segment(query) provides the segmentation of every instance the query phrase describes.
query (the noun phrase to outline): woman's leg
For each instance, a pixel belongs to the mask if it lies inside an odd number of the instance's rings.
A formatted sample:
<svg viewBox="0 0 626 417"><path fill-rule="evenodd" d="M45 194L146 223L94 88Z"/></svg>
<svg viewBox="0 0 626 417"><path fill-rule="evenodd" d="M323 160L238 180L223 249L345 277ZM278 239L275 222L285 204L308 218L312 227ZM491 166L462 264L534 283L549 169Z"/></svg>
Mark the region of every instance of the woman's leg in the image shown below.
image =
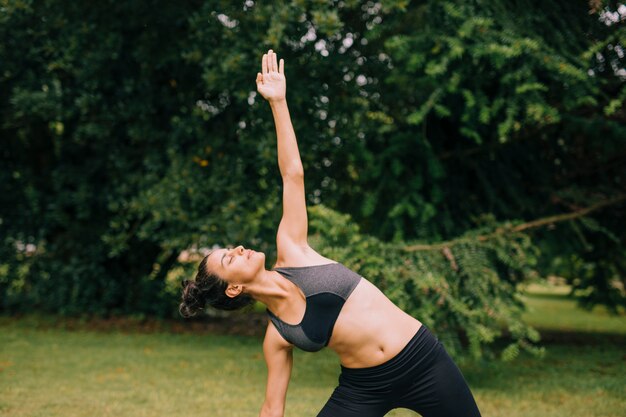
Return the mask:
<svg viewBox="0 0 626 417"><path fill-rule="evenodd" d="M335 390L317 417L383 417L386 413L390 411L391 407L388 401L380 400L378 395L366 394L360 393L350 388L340 385Z"/></svg>
<svg viewBox="0 0 626 417"><path fill-rule="evenodd" d="M416 376L411 385L394 404L395 407L408 408L419 413L424 417L482 417L471 391L460 370L449 355L442 344L438 341L438 345L432 353L435 357L433 363L426 372Z"/></svg>

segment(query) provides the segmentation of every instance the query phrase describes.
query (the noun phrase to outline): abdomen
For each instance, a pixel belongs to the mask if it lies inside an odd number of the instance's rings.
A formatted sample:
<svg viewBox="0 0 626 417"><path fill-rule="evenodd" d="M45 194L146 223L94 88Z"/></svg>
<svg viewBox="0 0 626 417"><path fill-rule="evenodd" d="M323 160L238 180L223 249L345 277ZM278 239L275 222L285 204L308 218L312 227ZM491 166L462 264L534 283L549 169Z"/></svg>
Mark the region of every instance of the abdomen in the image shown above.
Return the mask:
<svg viewBox="0 0 626 417"><path fill-rule="evenodd" d="M351 368L357 368L375 366L385 362L401 351L421 326L421 322L404 312L389 300L379 289L364 278L360 282L344 305L335 324L332 335L328 346L338 354L342 365Z"/></svg>

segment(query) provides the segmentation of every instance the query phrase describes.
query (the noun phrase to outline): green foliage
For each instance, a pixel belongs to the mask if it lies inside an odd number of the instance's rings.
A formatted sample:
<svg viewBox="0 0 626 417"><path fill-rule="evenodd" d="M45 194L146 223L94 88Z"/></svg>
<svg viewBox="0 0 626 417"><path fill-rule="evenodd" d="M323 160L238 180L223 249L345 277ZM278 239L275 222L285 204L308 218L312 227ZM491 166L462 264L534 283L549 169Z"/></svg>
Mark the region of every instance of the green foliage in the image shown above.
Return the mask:
<svg viewBox="0 0 626 417"><path fill-rule="evenodd" d="M488 347L499 337L507 335L512 342L501 351L501 358L512 361L523 350L536 354L543 353L534 343L539 341L539 333L522 321L523 305L515 288L533 273L538 251L527 235L519 233L482 241L476 236L490 228L465 234L448 246L441 248L435 245L412 249L403 244L386 243L371 236L363 235L349 216L321 205L309 209L311 232L310 244L326 256L337 259L372 282L405 311L417 317L428 326L436 329L440 338L451 352L458 355L466 350L473 358L492 357L495 352Z"/></svg>
<svg viewBox="0 0 626 417"><path fill-rule="evenodd" d="M502 320L520 348L534 335L518 319L515 286L531 267L543 275L560 273L585 294L584 304L626 305L623 202L553 227L521 234L511 233L481 242L476 237L511 224L576 210L623 192L625 153L623 54L624 22L607 25L606 12L617 13L610 2L590 15L586 2L565 2L355 1L292 0L279 5L260 2L104 2L96 4L51 0L36 3L10 0L0 6L0 309L10 311L37 309L60 313L173 315L176 310L176 286L165 279L183 248L242 243L273 256L275 232L281 213L281 189L276 163L275 130L268 105L255 93L255 77L263 51L273 47L285 61L289 105L305 169L308 204L350 214L352 228L329 233L321 247L373 278L400 306L425 317L427 323L447 324L451 340L465 341L475 355L498 335L495 322ZM456 240L449 254L401 251L410 242L442 242ZM356 238L357 255L340 247ZM453 334L467 328L467 336Z"/></svg>

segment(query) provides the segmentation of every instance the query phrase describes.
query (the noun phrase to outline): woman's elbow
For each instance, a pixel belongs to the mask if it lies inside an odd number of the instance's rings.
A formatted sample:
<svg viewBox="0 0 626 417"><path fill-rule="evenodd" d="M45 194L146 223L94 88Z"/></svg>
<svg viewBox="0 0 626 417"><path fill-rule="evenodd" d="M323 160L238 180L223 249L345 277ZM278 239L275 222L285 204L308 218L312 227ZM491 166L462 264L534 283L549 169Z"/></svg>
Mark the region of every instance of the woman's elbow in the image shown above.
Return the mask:
<svg viewBox="0 0 626 417"><path fill-rule="evenodd" d="M303 167L301 163L296 163L289 165L284 171L282 176L285 178L303 178L304 176L304 172Z"/></svg>

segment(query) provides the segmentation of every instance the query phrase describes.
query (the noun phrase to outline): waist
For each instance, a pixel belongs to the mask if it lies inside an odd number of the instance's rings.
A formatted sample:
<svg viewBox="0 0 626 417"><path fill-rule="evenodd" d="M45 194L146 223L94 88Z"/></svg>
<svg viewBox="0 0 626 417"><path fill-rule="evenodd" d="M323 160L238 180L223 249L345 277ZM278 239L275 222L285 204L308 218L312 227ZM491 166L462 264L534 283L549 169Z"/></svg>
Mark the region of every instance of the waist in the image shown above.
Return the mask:
<svg viewBox="0 0 626 417"><path fill-rule="evenodd" d="M328 346L338 354L341 365L347 368L363 368L376 366L387 362L399 353L417 333L423 323L404 312L392 303L375 287L363 278L363 283L355 291L356 298L348 300L341 315L338 319L334 331L334 335Z"/></svg>
<svg viewBox="0 0 626 417"><path fill-rule="evenodd" d="M401 351L389 360L381 364L369 367L359 368L352 368L341 365L341 373L340 378L347 382L353 382L362 384L370 382L375 383L380 383L382 378L395 379L406 373L418 371L420 367L427 367L432 360L432 354L440 345L439 341L422 322L422 325Z"/></svg>

